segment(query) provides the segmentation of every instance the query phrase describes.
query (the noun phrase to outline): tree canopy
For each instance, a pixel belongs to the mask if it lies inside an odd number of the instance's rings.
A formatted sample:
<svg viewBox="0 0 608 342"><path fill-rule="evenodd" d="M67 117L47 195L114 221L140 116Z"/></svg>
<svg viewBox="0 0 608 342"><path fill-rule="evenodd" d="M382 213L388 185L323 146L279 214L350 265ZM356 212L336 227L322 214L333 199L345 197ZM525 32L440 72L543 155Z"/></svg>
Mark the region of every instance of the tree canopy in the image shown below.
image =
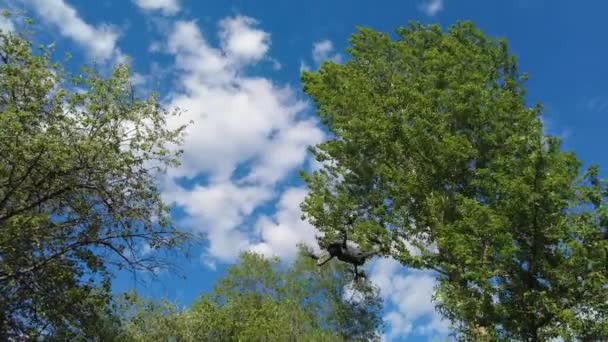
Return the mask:
<svg viewBox="0 0 608 342"><path fill-rule="evenodd" d="M161 201L156 177L168 167L177 165L180 152L170 147L181 143L183 128L171 129L166 127L167 118L180 113L162 108L156 95L141 99L136 96L131 86L128 66L118 66L106 77L93 69L84 68L76 76L65 72L61 63L52 62L52 49L45 47L34 48L25 29L20 32L0 32L0 177L0 340L11 338L35 339L42 336L70 336L81 331L103 314L100 310L109 302L112 270L125 267L132 270L153 269L161 260L144 256L137 252L146 243L154 249L175 247L182 243L184 235L170 222L167 206Z"/></svg>
<svg viewBox="0 0 608 342"><path fill-rule="evenodd" d="M132 300L136 304L123 306L123 334L119 340L132 341L168 340L189 341L364 341L380 340L382 302L377 289L367 282L354 282L349 266L338 263L330 263L320 269L302 250L294 263L287 268L275 258L269 259L256 254L246 253L241 256L240 262L228 269L226 276L219 280L213 292L202 296L194 302L191 309L180 311L173 304Z"/></svg>
<svg viewBox="0 0 608 342"><path fill-rule="evenodd" d="M316 102L318 115L333 135L332 139L311 149L323 168L304 176L311 191L302 206L306 217L329 239L347 229L348 217L357 218L348 236L367 248L379 240L383 252L409 267L433 269L439 281L435 299L439 310L452 321L455 333L463 340L505 340L540 341L559 336L564 338L603 339L608 338L607 241L601 239L601 227L606 224L606 188L596 166L580 175L581 163L573 153L561 151L559 139L545 133L541 119L542 106L527 106L525 87L526 75L519 72L516 59L509 51L506 41L490 38L469 22L459 22L445 31L436 25L413 24L396 30L396 40L384 33L361 27L350 39L350 59L342 65L326 61L319 70L302 74L304 90Z"/></svg>

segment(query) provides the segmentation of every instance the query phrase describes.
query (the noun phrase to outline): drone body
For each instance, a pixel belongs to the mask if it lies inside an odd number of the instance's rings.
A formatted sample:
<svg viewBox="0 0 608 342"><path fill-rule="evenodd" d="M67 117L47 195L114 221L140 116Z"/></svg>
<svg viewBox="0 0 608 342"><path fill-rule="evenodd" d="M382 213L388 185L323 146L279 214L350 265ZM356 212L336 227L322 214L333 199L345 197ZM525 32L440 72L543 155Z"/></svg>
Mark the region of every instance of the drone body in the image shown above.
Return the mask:
<svg viewBox="0 0 608 342"><path fill-rule="evenodd" d="M314 259L317 260L317 265L322 266L334 258L334 257L343 262L353 265L354 269L355 279L357 281L360 277L367 278L363 271L359 271L358 267L363 265L367 260L370 257L376 254L376 251L366 252L361 251L354 243L350 243L345 237L344 239L331 242L324 248L328 255L324 260L309 251L309 255Z"/></svg>
<svg viewBox="0 0 608 342"><path fill-rule="evenodd" d="M374 254L374 252L367 253L363 253L359 248L351 244L345 243L341 241L336 241L328 245L326 249L330 256L327 260L326 260L319 264L321 265L325 263L335 257L339 260L356 266L360 266L364 264L367 258Z"/></svg>

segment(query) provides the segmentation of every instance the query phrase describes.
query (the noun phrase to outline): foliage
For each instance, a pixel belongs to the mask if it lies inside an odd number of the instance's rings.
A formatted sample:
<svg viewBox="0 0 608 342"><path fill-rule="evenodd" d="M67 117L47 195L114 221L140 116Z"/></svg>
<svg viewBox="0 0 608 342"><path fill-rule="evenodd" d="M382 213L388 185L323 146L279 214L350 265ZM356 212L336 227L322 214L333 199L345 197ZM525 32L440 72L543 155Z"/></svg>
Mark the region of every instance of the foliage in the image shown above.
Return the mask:
<svg viewBox="0 0 608 342"><path fill-rule="evenodd" d="M160 105L156 95L141 100L135 96L130 84L128 66L117 66L108 78L91 69L83 68L81 73L72 77L62 70L62 65L51 61L52 50L43 46L34 50L26 32L0 32L0 164L0 340L16 337L34 339L40 336L68 337L80 333L98 319L105 319L104 310L108 309L111 273L113 269L126 267L131 270L152 269L162 263L161 259L143 256L136 252L145 242L155 249L169 249L180 245L184 236L170 223L167 206L161 200L155 177L177 163L180 152L172 152L172 148L181 142L183 127L167 129L167 119L179 111L169 112Z"/></svg>
<svg viewBox="0 0 608 342"><path fill-rule="evenodd" d="M463 340L546 340L559 335L565 338L608 339L606 240L600 241L601 226L606 223L606 185L599 181L597 168L592 168L584 178L579 175L580 163L573 154L561 151L559 139L544 134L540 106L527 107L525 97L525 76L518 71L515 57L509 53L506 41L489 38L468 22L461 22L443 32L439 26L415 24L397 30L396 40L383 33L362 27L351 39L351 59L342 65L326 61L317 72L305 72L302 77L305 91L317 103L319 116L335 138L311 149L323 166L321 170L303 175L311 191L302 206L306 217L329 239L347 228L348 216L357 218L348 236L367 248L379 240L383 254L392 256L406 266L436 270L439 282L435 297L440 311L452 321L455 332Z"/></svg>
<svg viewBox="0 0 608 342"><path fill-rule="evenodd" d="M256 254L244 253L239 263L229 268L227 275L218 282L213 292L202 296L194 303L191 310L178 311L172 304L135 301L136 305L126 311L130 314L125 315L125 333L120 340L145 341L153 340L204 341L359 341L377 340L381 322L381 300L376 289L368 283L358 282L354 291L351 287L352 277L350 269L343 264L332 263L320 268L303 252L289 269L282 267L277 259L268 259Z"/></svg>

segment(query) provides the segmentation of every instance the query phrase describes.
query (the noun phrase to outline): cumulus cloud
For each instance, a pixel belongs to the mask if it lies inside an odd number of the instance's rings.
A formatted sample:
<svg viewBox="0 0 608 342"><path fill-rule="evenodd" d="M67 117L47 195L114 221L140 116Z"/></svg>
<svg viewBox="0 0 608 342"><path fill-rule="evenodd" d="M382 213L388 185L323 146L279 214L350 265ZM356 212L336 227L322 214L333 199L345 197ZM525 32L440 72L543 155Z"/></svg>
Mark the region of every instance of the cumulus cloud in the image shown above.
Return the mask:
<svg viewBox="0 0 608 342"><path fill-rule="evenodd" d="M241 59L233 60L233 55L228 55L206 44L193 22L179 22L169 42L169 50L176 55L176 67L182 71L180 83L185 92L175 95L172 102L176 107L189 109L182 119L196 122L188 130L183 167L175 171L177 176L195 177L199 174L207 174L215 180L228 180L239 164L251 161L257 165L248 178L272 181L285 175L299 161L293 159L298 146L309 143L307 139L320 137L319 132L311 121L297 121L295 116L306 108L305 103L295 98L290 88L277 86L269 79L258 77L239 77ZM272 169L275 175L263 175L261 170ZM293 130L297 125L306 130L300 133ZM274 156L268 149L275 149ZM276 158L286 158L277 162ZM301 135L307 135L300 140Z"/></svg>
<svg viewBox="0 0 608 342"><path fill-rule="evenodd" d="M220 36L223 50L233 61L237 61L245 63L250 63L260 60L268 51L270 43L270 35L264 31L256 29L255 26L257 23L253 18L242 16L224 18L220 23Z"/></svg>
<svg viewBox="0 0 608 342"><path fill-rule="evenodd" d="M339 53L335 52L334 44L328 39L324 39L313 44L313 48L311 54L314 66L319 66L323 61L330 60L336 63L343 63L343 56ZM300 64L300 72L310 71L312 68L308 63L301 59Z"/></svg>
<svg viewBox="0 0 608 342"><path fill-rule="evenodd" d="M312 55L314 62L318 64L326 60L331 60L339 64L342 60L342 56L338 53L334 53L334 48L333 43L329 40L325 39L325 40L320 41L313 44L313 48Z"/></svg>
<svg viewBox="0 0 608 342"><path fill-rule="evenodd" d="M101 61L105 61L111 58L124 59L116 45L119 37L119 32L114 28L108 25L100 25L96 27L87 23L80 17L75 9L67 4L62 0L21 0L31 5L44 21L54 26L59 30L61 34L70 39L83 46L90 56Z"/></svg>
<svg viewBox="0 0 608 342"><path fill-rule="evenodd" d="M10 32L14 31L14 25L10 19L10 18L4 16L0 14L0 31L6 32Z"/></svg>
<svg viewBox="0 0 608 342"><path fill-rule="evenodd" d="M187 109L186 113L169 124L177 126L190 121L195 122L188 127L181 167L171 171L164 195L166 199L182 208L188 215L187 224L207 235L209 246L203 258L205 264L212 265L214 260L231 261L243 250L252 249L263 253L288 257L296 252L295 245L301 241L314 243L314 229L300 220L299 204L305 193L303 189L290 189L280 194L278 187L291 173L305 162L307 146L320 142L324 137L315 120L305 117L306 103L298 98L288 86L279 85L264 77L248 75L249 66L273 60L267 55L270 47L270 35L257 27L258 23L250 17L238 16L222 19L219 24L219 47L211 45L193 21L177 21L168 36L164 50L174 55L178 89L170 97L170 106ZM256 210L271 203L280 196L275 215L260 215ZM180 186L174 179L185 179L197 185L189 188Z"/></svg>
<svg viewBox="0 0 608 342"><path fill-rule="evenodd" d="M428 272L417 271L403 272L403 266L393 259L378 259L371 267L370 280L378 286L389 310L384 319L390 328L385 337L388 340L398 340L403 339L412 334L434 337L447 335L449 331L449 323L443 319L435 310L432 297L436 282L434 276Z"/></svg>
<svg viewBox="0 0 608 342"><path fill-rule="evenodd" d="M180 11L180 6L178 0L134 0L135 4L139 7L144 10L151 11L160 11L164 14L169 15L173 15Z"/></svg>
<svg viewBox="0 0 608 342"><path fill-rule="evenodd" d="M256 227L262 241L252 246L251 250L267 256L278 256L282 258L290 258L294 253L294 243L302 243L314 248L316 247L315 228L308 223L301 220L302 213L299 206L306 196L307 190L302 188L290 188L283 193L278 205L277 210L273 217L265 216L260 217L257 222Z"/></svg>
<svg viewBox="0 0 608 342"><path fill-rule="evenodd" d="M311 70L310 66L303 61L300 62L300 67L299 69L300 73L305 72L307 72Z"/></svg>
<svg viewBox="0 0 608 342"><path fill-rule="evenodd" d="M444 9L444 1L442 0L424 0L422 4L420 6L420 10L429 16L434 16Z"/></svg>
<svg viewBox="0 0 608 342"><path fill-rule="evenodd" d="M225 261L231 261L238 256L239 252L249 247L249 234L241 228L245 217L249 216L258 205L271 199L272 192L266 188L251 186L238 186L228 181L199 185L189 190L176 185L165 190L164 197L182 208L188 216L184 221L188 226L205 234L210 246L205 255Z"/></svg>

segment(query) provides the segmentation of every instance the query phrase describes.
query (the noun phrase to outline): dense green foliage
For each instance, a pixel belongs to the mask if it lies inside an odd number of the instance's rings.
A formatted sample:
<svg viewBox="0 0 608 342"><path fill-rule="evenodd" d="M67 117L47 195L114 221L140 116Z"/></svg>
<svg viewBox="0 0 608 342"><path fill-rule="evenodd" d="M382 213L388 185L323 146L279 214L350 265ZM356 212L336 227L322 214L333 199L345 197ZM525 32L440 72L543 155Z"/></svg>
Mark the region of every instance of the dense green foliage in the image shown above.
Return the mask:
<svg viewBox="0 0 608 342"><path fill-rule="evenodd" d="M72 77L63 72L60 64L51 62L51 51L43 46L33 51L26 33L0 33L0 340L16 337L34 339L39 336L53 336L67 338L90 328L95 332L98 320L105 316L110 294L111 269L126 267L132 270L153 269L161 260L142 256L137 251L145 242L155 249L179 246L183 236L170 222L167 208L161 200L156 185L156 175L178 162L179 153L168 151L169 145L179 144L182 138L182 127L172 131L166 128L166 119L178 112L169 112L160 106L156 96L138 100L131 89L128 67L118 66L108 78L92 70L84 68L80 74Z"/></svg>
<svg viewBox="0 0 608 342"><path fill-rule="evenodd" d="M312 149L324 168L304 176L311 191L302 206L310 221L330 239L346 227L345 218L354 215L357 219L348 235L366 248L380 240L383 253L392 256L406 266L436 270L440 284L436 292L438 309L452 321L455 333L462 340L500 340L543 341L554 337L608 340L607 242L601 239L601 226L606 224L606 186L598 178L598 170L594 167L583 177L578 173L581 165L573 153L562 152L559 139L544 134L540 106L527 107L525 97L525 75L521 75L505 41L489 38L468 22L455 24L445 33L436 25L425 26L416 24L397 30L397 40L383 33L363 28L351 38L350 60L341 65L326 61L317 72L303 73L304 88L318 106L318 113L335 138Z"/></svg>
<svg viewBox="0 0 608 342"><path fill-rule="evenodd" d="M191 310L178 311L172 304L131 300L135 305L127 305L123 311L123 333L118 340L127 341L340 341L367 341L379 339L382 302L377 290L368 283L360 282L352 289L352 272L348 266L335 262L320 268L305 253L301 253L293 265L287 268L281 266L278 259L267 259L255 254L243 254L239 263L229 268L227 275L218 282L213 292L200 297L193 305Z"/></svg>
<svg viewBox="0 0 608 342"><path fill-rule="evenodd" d="M595 165L580 175L581 164L574 154L560 150L560 140L544 133L540 107L526 105L524 79L505 41L487 37L470 23L458 23L444 33L438 26L413 24L398 30L396 41L386 34L363 28L351 38L351 59L342 65L326 62L318 71L303 74L304 89L317 104L320 117L335 138L312 149L322 168L304 177L311 191L302 206L306 217L323 233L322 244L345 232L365 250L375 247L409 267L435 270L439 281L435 299L440 312L451 321L458 339L477 341L544 341L558 336L566 340L608 340L608 242L601 239L601 228L608 226L607 189ZM326 341L378 340L381 326L381 300L372 284L353 281L350 266L333 261L320 269L303 251L290 268L255 254L245 254L211 292L199 298L190 309L183 310L170 303L148 302L130 294L117 304L110 292L114 270L151 271L164 264L157 254L139 253L143 245L166 252L182 245L188 237L174 226L156 185L158 175L178 163L184 128L167 129L167 119L180 113L161 107L157 95L139 99L131 87L128 67L119 65L107 76L87 68L72 76L51 60L52 48L33 49L27 33L0 33L0 340L199 341L281 341L285 340Z"/></svg>

